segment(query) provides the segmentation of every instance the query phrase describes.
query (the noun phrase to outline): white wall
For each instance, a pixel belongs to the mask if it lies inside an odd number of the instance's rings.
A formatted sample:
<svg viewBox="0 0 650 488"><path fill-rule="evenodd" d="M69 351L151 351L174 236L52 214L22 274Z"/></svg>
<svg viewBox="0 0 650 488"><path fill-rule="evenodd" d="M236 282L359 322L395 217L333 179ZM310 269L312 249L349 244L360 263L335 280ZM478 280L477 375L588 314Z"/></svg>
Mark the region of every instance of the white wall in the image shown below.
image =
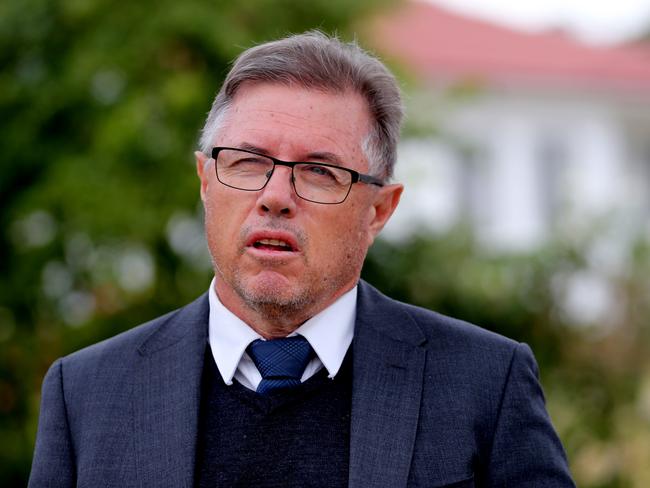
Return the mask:
<svg viewBox="0 0 650 488"><path fill-rule="evenodd" d="M405 138L400 147L396 178L407 185L401 206L385 232L390 238L397 238L422 227L437 232L446 230L459 220L469 207L476 232L486 246L513 251L530 249L543 242L558 228L567 231L589 226L592 221L611 215L625 215L630 206L639 207L639 201L650 188L650 181L640 183L630 171L628 126L624 122L629 102L601 96L554 93L521 93L511 92L481 96L440 110L440 96L431 97L432 106L422 102L424 96L412 97L417 103L408 110L419 111L419 119L430 117L433 124L446 135L441 138ZM639 103L633 104L637 123L639 114L647 113L646 120L650 128L650 100L646 100L648 111L639 110ZM472 147L475 155L470 165L460 147ZM473 175L473 184L467 185L467 170ZM627 194L633 185L637 196L631 199Z"/></svg>

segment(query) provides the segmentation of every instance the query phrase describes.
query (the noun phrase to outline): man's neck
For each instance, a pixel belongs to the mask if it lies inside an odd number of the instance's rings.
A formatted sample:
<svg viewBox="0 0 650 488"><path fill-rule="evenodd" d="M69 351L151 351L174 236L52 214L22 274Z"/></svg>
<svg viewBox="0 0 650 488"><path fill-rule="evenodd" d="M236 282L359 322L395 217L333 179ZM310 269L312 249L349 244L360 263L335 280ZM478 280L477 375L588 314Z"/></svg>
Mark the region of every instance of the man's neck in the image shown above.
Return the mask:
<svg viewBox="0 0 650 488"><path fill-rule="evenodd" d="M353 288L354 284L336 293L328 299L313 303L298 310L291 308L274 305L258 306L250 306L236 293L230 287L220 286L221 282L217 278L214 283L214 289L221 303L229 310L263 338L268 339L287 337L297 329L305 322L332 304L341 296Z"/></svg>

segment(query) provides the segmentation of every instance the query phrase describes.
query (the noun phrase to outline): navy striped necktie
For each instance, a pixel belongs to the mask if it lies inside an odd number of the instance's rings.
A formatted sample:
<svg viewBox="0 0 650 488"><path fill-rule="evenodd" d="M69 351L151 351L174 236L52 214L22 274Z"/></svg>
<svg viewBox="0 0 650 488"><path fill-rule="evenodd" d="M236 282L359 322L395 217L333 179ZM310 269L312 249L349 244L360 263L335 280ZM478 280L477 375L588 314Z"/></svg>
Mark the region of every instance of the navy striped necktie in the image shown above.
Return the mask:
<svg viewBox="0 0 650 488"><path fill-rule="evenodd" d="M296 387L300 385L305 368L312 356L313 351L309 343L303 336L295 336L265 341L260 339L253 341L246 350L258 369L263 378L256 391L264 395L277 390Z"/></svg>

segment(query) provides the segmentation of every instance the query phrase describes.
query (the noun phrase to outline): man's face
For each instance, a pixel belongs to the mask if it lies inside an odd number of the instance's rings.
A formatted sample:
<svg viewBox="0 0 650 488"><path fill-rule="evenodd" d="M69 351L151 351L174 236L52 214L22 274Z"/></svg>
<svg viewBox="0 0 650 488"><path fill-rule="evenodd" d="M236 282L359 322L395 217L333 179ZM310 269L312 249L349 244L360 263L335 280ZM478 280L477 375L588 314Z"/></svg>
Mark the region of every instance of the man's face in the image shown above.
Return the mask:
<svg viewBox="0 0 650 488"><path fill-rule="evenodd" d="M206 234L216 273L216 288L221 301L240 318L261 317L293 327L326 307L356 284L367 249L396 206L402 186L392 185L382 188L356 183L344 203L334 205L319 204L300 199L291 186L291 168L278 166L264 189L257 191L243 191L227 187L216 179L214 161L198 154L197 168L201 181L201 194L205 209ZM221 129L213 140L214 145L254 150L285 161L318 161L336 164L366 173L369 165L360 147L370 128L370 119L366 102L357 94L335 94L295 87L264 83L243 85L239 90Z"/></svg>

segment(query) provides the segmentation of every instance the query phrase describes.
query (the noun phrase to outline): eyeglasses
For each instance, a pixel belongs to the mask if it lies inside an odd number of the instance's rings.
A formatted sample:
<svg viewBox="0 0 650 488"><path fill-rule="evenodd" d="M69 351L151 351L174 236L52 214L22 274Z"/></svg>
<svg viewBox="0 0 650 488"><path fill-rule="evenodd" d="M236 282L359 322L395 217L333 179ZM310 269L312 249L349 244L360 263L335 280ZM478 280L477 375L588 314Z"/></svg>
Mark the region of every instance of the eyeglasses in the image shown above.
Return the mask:
<svg viewBox="0 0 650 488"><path fill-rule="evenodd" d="M308 162L285 162L269 156L249 151L225 147L213 147L212 152L212 157L215 161L217 179L223 184L229 187L246 191L258 191L264 188L273 174L277 165L291 168L292 172L291 180L294 190L299 197L310 202L325 204L338 204L345 201L354 183L374 184L381 187L385 184L378 178L346 168L326 163Z"/></svg>

